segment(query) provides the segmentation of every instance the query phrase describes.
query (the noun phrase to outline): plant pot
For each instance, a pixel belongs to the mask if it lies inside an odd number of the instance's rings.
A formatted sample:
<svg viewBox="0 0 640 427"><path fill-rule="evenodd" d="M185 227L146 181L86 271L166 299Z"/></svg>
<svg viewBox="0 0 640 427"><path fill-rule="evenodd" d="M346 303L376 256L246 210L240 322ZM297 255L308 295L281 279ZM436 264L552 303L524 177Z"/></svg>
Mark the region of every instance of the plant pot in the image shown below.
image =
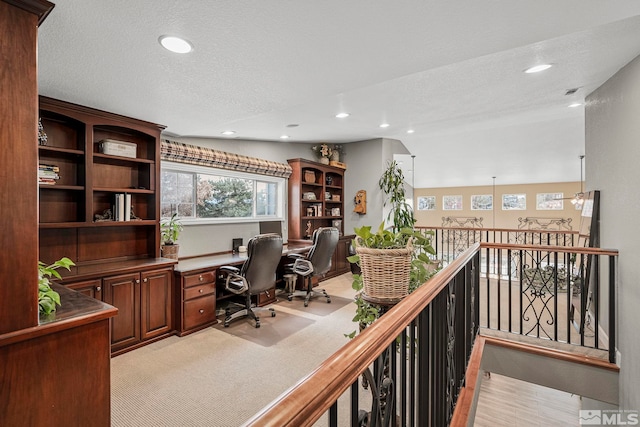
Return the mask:
<svg viewBox="0 0 640 427"><path fill-rule="evenodd" d="M413 247L410 239L405 248L399 249L377 249L364 247L359 245L360 238L356 236L356 252L360 259L361 276L363 283L363 291L366 296L376 299L381 300L395 301L404 298L408 293L410 281L411 261Z"/></svg>
<svg viewBox="0 0 640 427"><path fill-rule="evenodd" d="M161 251L162 257L167 258L174 259L178 260L179 244L174 244L172 245L161 245Z"/></svg>
<svg viewBox="0 0 640 427"><path fill-rule="evenodd" d="M319 163L321 163L327 165L328 165L330 161L328 157L320 157L319 159Z"/></svg>

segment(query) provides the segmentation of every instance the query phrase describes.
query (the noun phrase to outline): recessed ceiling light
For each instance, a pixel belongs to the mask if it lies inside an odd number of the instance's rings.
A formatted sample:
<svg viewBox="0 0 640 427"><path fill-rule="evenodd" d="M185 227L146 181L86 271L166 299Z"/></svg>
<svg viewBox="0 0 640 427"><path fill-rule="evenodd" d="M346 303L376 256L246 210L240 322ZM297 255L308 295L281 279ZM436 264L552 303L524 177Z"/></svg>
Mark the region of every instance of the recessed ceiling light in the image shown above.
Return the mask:
<svg viewBox="0 0 640 427"><path fill-rule="evenodd" d="M222 134L225 135L232 135L236 133L237 132L230 130L226 130L228 131L223 131Z"/></svg>
<svg viewBox="0 0 640 427"><path fill-rule="evenodd" d="M524 71L526 73L535 73L543 71L548 69L552 67L552 65L550 64L541 64L529 68Z"/></svg>
<svg viewBox="0 0 640 427"><path fill-rule="evenodd" d="M406 131L408 132L406 133L411 134L415 132L413 129L410 129Z"/></svg>
<svg viewBox="0 0 640 427"><path fill-rule="evenodd" d="M378 126L381 128L386 128L390 126L390 124L388 123L383 123Z"/></svg>
<svg viewBox="0 0 640 427"><path fill-rule="evenodd" d="M339 113L334 117L339 118L345 118L350 116L350 113L342 112L343 113Z"/></svg>
<svg viewBox="0 0 640 427"><path fill-rule="evenodd" d="M172 52L177 53L189 53L193 48L191 44L187 41L181 38L173 36L168 36L164 35L158 38L160 44L166 49Z"/></svg>
<svg viewBox="0 0 640 427"><path fill-rule="evenodd" d="M282 135L281 134L280 139L288 139L291 138L287 135Z"/></svg>
<svg viewBox="0 0 640 427"><path fill-rule="evenodd" d="M574 108L578 107L582 105L583 104L579 103L575 102L577 103L573 103L568 106L568 107L573 108Z"/></svg>

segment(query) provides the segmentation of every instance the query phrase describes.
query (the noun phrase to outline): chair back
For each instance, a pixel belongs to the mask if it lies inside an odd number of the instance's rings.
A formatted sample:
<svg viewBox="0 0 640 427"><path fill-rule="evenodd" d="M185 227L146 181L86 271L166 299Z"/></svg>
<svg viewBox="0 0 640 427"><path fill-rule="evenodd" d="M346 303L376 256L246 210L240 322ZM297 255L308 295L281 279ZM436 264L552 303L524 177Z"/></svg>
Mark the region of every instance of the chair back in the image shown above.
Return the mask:
<svg viewBox="0 0 640 427"><path fill-rule="evenodd" d="M282 237L276 234L260 234L250 239L247 246L247 253L248 257L241 269L240 273L247 281L249 288L249 294L255 295L274 287L276 280L276 271L282 256L283 245L283 241Z"/></svg>
<svg viewBox="0 0 640 427"><path fill-rule="evenodd" d="M322 227L315 230L313 234L313 245L306 258L313 264L314 270L313 275L315 276L327 273L331 267L331 260L339 239L339 233L337 228L333 227Z"/></svg>

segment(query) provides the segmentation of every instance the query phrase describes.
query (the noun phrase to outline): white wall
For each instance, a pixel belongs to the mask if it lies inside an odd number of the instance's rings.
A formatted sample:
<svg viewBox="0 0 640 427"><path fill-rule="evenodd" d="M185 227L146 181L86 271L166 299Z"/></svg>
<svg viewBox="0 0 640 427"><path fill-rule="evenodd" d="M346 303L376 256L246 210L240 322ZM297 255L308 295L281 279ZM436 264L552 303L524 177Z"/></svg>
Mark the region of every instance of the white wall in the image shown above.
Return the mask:
<svg viewBox="0 0 640 427"><path fill-rule="evenodd" d="M637 222L640 209L640 174L638 164L640 157L640 56L622 69L595 91L587 97L586 111L585 156L587 174L586 181L587 190L600 190L601 219L600 223L601 247L619 249L618 288L617 300L618 320L617 347L621 353L620 374L620 409L640 410L640 364L637 359L640 352L640 340L637 335L640 322L640 285L637 262L640 258L640 227Z"/></svg>

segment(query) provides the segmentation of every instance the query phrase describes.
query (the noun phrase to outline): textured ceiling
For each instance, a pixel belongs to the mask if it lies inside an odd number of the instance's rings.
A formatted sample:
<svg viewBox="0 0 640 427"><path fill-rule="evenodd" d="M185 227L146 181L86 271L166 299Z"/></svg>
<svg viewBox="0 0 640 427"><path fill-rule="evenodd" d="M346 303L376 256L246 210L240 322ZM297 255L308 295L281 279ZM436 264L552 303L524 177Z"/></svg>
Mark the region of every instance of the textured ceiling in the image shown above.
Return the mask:
<svg viewBox="0 0 640 427"><path fill-rule="evenodd" d="M490 185L494 175L498 184L579 180L580 170L579 155L584 153L584 107L566 108L573 101L583 102L585 97L640 53L640 2L636 0L476 0L472 1L292 0L137 0L60 0L39 31L39 85L41 94L166 125L169 135L221 138L223 130L234 130L238 139L278 140L285 133L295 142L350 142L382 137L401 140L416 159L415 187ZM178 35L192 41L194 52L179 56L164 50L156 40L163 34ZM554 63L554 67L541 74L523 74L523 69L540 62ZM340 121L333 116L343 110L353 114ZM573 96L564 95L569 88L580 88ZM391 124L386 130L377 126L384 121Z"/></svg>

